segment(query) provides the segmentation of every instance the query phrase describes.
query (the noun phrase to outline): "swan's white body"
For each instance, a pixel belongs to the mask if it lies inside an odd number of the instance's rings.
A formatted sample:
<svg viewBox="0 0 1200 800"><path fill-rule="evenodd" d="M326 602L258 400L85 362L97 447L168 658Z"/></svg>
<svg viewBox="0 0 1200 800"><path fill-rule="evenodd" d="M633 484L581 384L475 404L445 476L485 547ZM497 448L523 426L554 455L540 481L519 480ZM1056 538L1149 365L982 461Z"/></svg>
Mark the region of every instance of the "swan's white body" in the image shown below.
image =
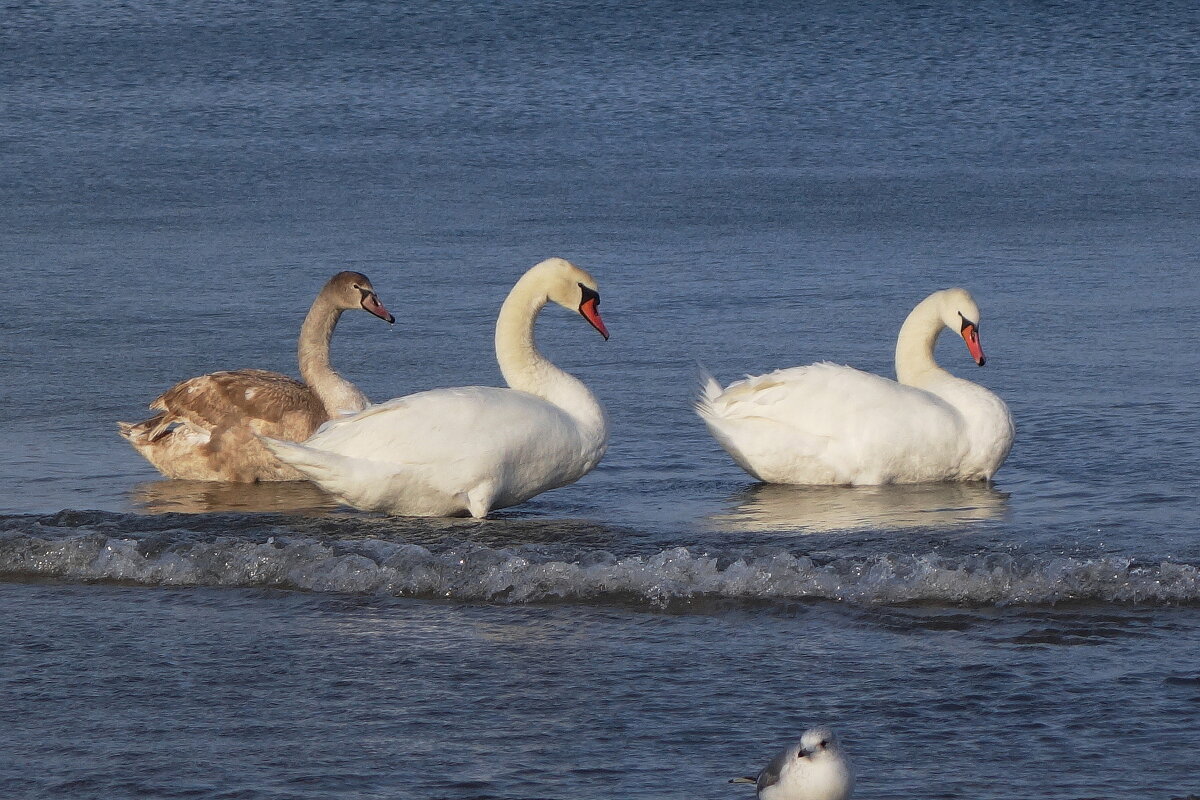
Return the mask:
<svg viewBox="0 0 1200 800"><path fill-rule="evenodd" d="M711 376L704 381L696 409L716 439L747 472L765 482L795 484L871 484L990 480L1007 456L1014 437L1013 421L1003 400L984 387L954 376L934 363L933 348L941 329L959 325L979 363L984 362L977 338L978 310L970 295L960 288L936 292L913 309L901 330L896 351L897 381L827 362L747 378L722 389Z"/></svg>
<svg viewBox="0 0 1200 800"><path fill-rule="evenodd" d="M530 269L511 291L500 312L496 330L496 354L509 388L475 386L428 391L384 402L352 416L329 421L303 444L263 439L274 454L353 507L408 516L486 516L489 511L519 503L542 492L572 483L590 471L602 457L607 445L607 422L601 406L583 383L551 364L533 345L533 326L537 314L549 299L580 311L604 333L593 301L595 281L582 270L561 259L549 259Z"/></svg>

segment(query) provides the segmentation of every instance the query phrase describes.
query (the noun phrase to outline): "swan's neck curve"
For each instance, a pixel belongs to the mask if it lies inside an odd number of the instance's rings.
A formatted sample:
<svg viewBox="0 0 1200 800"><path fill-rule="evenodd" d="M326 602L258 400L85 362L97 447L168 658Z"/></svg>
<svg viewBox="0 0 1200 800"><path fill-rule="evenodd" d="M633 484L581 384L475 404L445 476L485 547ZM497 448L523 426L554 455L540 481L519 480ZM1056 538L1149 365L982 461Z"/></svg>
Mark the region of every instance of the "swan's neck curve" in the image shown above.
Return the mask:
<svg viewBox="0 0 1200 800"><path fill-rule="evenodd" d="M587 433L604 437L606 429L605 415L600 404L583 382L553 364L537 349L534 339L534 325L538 314L548 301L546 294L528 274L516 284L502 306L496 323L495 344L497 360L504 378L510 388L538 396L567 412Z"/></svg>
<svg viewBox="0 0 1200 800"><path fill-rule="evenodd" d="M949 374L937 364L934 358L934 347L941 332L945 327L940 310L939 298L934 294L920 303L909 313L898 335L895 356L895 365L898 383L907 385L918 386L936 377Z"/></svg>
<svg viewBox="0 0 1200 800"><path fill-rule="evenodd" d="M298 359L301 376L322 403L330 417L349 412L355 412L365 409L370 402L352 383L341 376L332 367L330 361L330 344L332 336L343 310L323 291L315 300L302 325L298 343Z"/></svg>

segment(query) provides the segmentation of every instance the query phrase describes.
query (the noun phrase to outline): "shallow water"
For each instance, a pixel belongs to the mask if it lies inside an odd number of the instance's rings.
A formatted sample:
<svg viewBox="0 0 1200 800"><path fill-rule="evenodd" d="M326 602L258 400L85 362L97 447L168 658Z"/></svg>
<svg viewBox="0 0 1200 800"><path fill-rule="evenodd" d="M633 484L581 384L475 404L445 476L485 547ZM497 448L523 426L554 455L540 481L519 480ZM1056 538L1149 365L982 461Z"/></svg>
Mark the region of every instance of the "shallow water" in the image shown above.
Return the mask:
<svg viewBox="0 0 1200 800"><path fill-rule="evenodd" d="M1181 797L1196 792L1200 576L1197 358L1189 321L1200 297L1194 48L1200 19L1187 4L1011 6L644 4L419 4L15 4L0 12L0 186L0 285L8 307L0 322L0 604L6 625L0 664L0 793L7 797L741 797L727 778L753 772L811 723L834 724L857 766L861 797ZM162 481L114 432L176 379L249 365L294 373L295 332L316 289L338 268L367 272L398 324L347 314L335 339L335 364L376 400L440 385L498 383L489 330L505 291L527 266L552 254L576 260L599 278L609 343L571 315L548 308L537 330L545 352L591 385L611 414L610 452L591 476L485 520L398 520L346 510L306 484L246 487ZM1017 419L1017 443L994 485L809 489L756 485L716 446L689 408L698 360L722 379L825 358L890 375L895 332L915 301L949 284L969 287L980 303L987 368L976 369L959 341L938 347L941 364L1000 393Z"/></svg>

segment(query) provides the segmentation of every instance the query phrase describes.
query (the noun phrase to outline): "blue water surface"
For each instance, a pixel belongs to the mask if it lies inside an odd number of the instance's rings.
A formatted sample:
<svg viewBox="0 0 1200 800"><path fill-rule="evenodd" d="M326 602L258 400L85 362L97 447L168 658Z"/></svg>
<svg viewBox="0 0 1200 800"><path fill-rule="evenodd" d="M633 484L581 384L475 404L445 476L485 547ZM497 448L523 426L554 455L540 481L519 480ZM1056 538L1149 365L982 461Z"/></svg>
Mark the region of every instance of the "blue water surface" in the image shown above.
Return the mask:
<svg viewBox="0 0 1200 800"><path fill-rule="evenodd" d="M756 770L812 723L836 726L860 775L858 796L884 798L1168 798L1200 793L1196 775L1200 580L1198 358L1191 321L1199 300L1200 12L1189 3L592 3L12 1L0 9L0 453L0 795L15 798L731 798L751 796L726 780ZM116 435L115 421L142 419L145 404L177 380L217 369L256 367L295 373L295 334L314 293L335 270L366 272L398 321L390 331L366 315L346 315L333 342L336 367L377 400L437 386L499 383L490 330L503 295L526 267L553 254L578 262L599 279L611 341L553 307L538 324L544 352L592 386L611 416L610 452L592 475L484 522L391 520L338 508L309 486L240 487L164 481ZM1015 448L993 485L814 489L760 486L729 460L691 411L697 360L723 379L826 359L889 375L895 335L909 309L931 291L955 284L975 293L988 365L980 371L952 336L937 348L942 365L1002 395L1018 424Z"/></svg>

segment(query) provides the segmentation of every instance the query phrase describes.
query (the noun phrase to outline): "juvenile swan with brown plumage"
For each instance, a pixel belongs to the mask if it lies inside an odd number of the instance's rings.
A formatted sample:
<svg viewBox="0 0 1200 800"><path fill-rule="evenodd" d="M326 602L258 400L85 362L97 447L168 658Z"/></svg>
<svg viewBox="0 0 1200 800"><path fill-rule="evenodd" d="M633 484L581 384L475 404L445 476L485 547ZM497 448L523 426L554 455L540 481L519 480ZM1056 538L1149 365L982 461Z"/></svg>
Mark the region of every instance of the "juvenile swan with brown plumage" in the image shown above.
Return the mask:
<svg viewBox="0 0 1200 800"><path fill-rule="evenodd" d="M362 392L330 367L331 336L343 311L360 308L392 324L395 318L384 308L367 276L346 270L333 276L318 294L301 327L297 354L304 383L279 373L255 369L216 372L179 382L148 405L160 413L140 423L118 422L121 435L165 477L181 479L240 482L303 480L304 476L272 455L256 437L260 435L294 442L308 438L321 425L336 416L360 412L370 404Z"/></svg>

